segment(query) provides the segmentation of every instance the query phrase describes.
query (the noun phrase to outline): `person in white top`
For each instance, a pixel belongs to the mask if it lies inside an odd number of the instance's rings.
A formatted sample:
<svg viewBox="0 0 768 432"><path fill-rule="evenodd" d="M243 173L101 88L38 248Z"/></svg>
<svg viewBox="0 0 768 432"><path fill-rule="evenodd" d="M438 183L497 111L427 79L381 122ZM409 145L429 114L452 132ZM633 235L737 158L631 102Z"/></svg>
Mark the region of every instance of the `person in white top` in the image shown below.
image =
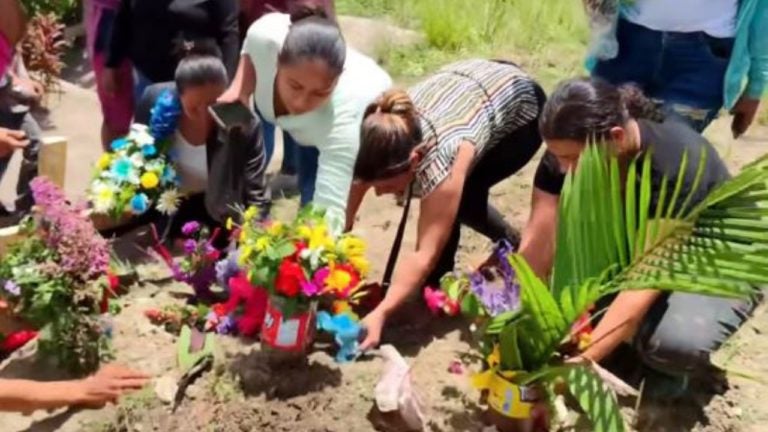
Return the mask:
<svg viewBox="0 0 768 432"><path fill-rule="evenodd" d="M263 16L251 26L246 37L239 67L232 84L221 98L221 102L231 102L239 99L246 103L252 102L263 121L278 126L287 133L302 147L315 148L299 153L298 171L302 205L312 202L324 208L343 227L353 169L359 146L361 121L365 107L392 84L389 75L371 59L348 47L336 22L326 16L325 8L304 5L292 14L273 13Z"/></svg>

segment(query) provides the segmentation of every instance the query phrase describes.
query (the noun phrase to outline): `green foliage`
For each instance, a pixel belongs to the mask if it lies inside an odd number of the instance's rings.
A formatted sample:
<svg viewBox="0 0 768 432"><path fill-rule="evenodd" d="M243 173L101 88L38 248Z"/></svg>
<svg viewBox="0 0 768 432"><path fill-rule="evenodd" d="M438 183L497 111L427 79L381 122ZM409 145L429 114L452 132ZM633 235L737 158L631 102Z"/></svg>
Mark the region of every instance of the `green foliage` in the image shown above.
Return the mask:
<svg viewBox="0 0 768 432"><path fill-rule="evenodd" d="M516 377L521 383L550 382L562 377L598 431L621 431L623 424L613 396L598 376L584 366L563 364L574 323L602 296L624 290L655 289L728 297L743 297L754 293L754 286L768 284L768 157L761 158L730 180L715 188L698 204L693 203L693 194L702 178L707 152L683 157L676 179L653 186L651 176L651 154L647 153L623 166L600 145L591 145L581 154L577 170L567 176L561 196L554 273L550 288L537 278L520 255L509 257L521 287L521 309L489 324L487 336L496 338L503 367L523 370ZM695 173L693 184L685 185L683 178L686 171ZM658 187L658 204L652 207L652 187ZM697 163L695 170L689 169L689 163Z"/></svg>
<svg viewBox="0 0 768 432"><path fill-rule="evenodd" d="M617 404L615 396L602 379L592 369L585 366L576 366L567 369L565 376L569 391L575 398L592 424L594 432L620 432L626 429Z"/></svg>
<svg viewBox="0 0 768 432"><path fill-rule="evenodd" d="M56 18L65 23L70 24L75 23L81 15L81 8L79 0L21 0L21 3L29 16L32 17L42 14L54 14Z"/></svg>

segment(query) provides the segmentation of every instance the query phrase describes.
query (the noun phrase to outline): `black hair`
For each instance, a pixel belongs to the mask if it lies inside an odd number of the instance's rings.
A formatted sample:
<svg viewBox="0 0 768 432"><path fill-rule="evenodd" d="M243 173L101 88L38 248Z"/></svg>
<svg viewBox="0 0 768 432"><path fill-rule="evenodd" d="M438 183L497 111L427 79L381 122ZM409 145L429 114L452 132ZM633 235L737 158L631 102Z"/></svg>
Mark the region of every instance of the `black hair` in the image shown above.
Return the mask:
<svg viewBox="0 0 768 432"><path fill-rule="evenodd" d="M610 130L617 126L623 126L631 119L649 119L655 121L663 121L664 116L660 111L657 104L646 97L639 88L631 84L618 87L598 78L578 78L565 81L559 85L545 104L540 120L540 129L542 137L546 140L573 140L583 142L593 139L598 140L606 140L610 138Z"/></svg>
<svg viewBox="0 0 768 432"><path fill-rule="evenodd" d="M180 95L188 88L212 84L228 85L228 76L227 71L221 59L222 55L221 50L215 42L207 39L192 41L179 41L177 50L182 57L175 71L175 82Z"/></svg>
<svg viewBox="0 0 768 432"><path fill-rule="evenodd" d="M321 59L326 63L333 74L337 76L342 73L346 59L346 43L337 22L330 16L322 5L308 1L291 8L290 15L292 23L279 54L279 63L284 64L293 64L301 60L314 59Z"/></svg>

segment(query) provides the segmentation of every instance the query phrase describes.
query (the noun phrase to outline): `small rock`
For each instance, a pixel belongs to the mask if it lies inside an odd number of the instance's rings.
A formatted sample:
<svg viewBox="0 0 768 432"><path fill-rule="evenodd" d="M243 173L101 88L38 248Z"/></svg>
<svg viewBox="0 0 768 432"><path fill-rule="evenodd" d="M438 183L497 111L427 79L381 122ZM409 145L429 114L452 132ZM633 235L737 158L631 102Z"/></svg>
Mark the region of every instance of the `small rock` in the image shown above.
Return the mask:
<svg viewBox="0 0 768 432"><path fill-rule="evenodd" d="M167 375L158 379L155 384L154 389L157 396L159 400L166 404L172 403L178 388L176 381L173 377Z"/></svg>
<svg viewBox="0 0 768 432"><path fill-rule="evenodd" d="M728 410L728 412L729 416L733 418L741 418L743 414L743 409L740 407L733 407Z"/></svg>
<svg viewBox="0 0 768 432"><path fill-rule="evenodd" d="M448 372L455 375L463 375L465 370L463 365L461 361L457 359L453 359L450 363L448 367Z"/></svg>

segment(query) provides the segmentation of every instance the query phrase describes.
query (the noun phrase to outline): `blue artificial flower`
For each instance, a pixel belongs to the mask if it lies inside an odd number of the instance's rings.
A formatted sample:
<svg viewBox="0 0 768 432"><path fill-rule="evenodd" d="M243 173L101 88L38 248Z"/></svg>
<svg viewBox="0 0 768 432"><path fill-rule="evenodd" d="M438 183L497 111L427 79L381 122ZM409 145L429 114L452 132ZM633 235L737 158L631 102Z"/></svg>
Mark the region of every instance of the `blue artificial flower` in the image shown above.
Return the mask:
<svg viewBox="0 0 768 432"><path fill-rule="evenodd" d="M121 150L125 148L128 144L128 140L127 139L123 137L124 138L119 138L112 141L111 146L112 151L116 152Z"/></svg>
<svg viewBox="0 0 768 432"><path fill-rule="evenodd" d="M179 119L182 111L180 101L176 92L170 90L166 90L158 97L151 111L151 115L149 127L151 135L158 141L164 140L176 131Z"/></svg>
<svg viewBox="0 0 768 432"><path fill-rule="evenodd" d="M131 209L134 214L141 214L145 213L148 209L149 205L149 199L146 194L142 193L134 195L130 202Z"/></svg>
<svg viewBox="0 0 768 432"><path fill-rule="evenodd" d="M359 323L354 320L349 314L343 313L338 315L332 316L326 311L322 311L317 314L317 325L318 329L328 332L334 335L334 339L339 346L339 350L335 358L338 363L344 363L352 361L359 355L358 346L358 339L362 329Z"/></svg>
<svg viewBox="0 0 768 432"><path fill-rule="evenodd" d="M156 145L146 145L142 147L142 152L145 157L149 157L153 156L157 154L157 150L155 146Z"/></svg>
<svg viewBox="0 0 768 432"><path fill-rule="evenodd" d="M132 178L137 177L137 173L133 164L131 160L125 157L121 157L114 162L111 168L111 174L116 180L124 182L129 182Z"/></svg>

